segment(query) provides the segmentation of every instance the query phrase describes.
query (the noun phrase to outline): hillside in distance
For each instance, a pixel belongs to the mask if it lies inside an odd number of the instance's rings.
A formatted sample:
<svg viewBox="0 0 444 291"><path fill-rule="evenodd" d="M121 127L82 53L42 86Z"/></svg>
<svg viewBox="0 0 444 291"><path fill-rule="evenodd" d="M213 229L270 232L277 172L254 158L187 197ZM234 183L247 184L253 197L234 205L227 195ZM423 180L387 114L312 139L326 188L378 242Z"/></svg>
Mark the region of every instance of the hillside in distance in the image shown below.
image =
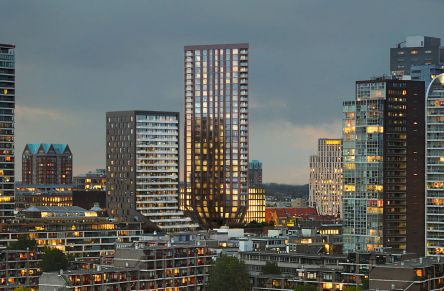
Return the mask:
<svg viewBox="0 0 444 291"><path fill-rule="evenodd" d="M279 184L277 183L265 183L264 186L266 191L266 195L269 196L274 196L280 198L286 198L288 199L301 197L302 198L308 198L309 189L308 184L302 185Z"/></svg>

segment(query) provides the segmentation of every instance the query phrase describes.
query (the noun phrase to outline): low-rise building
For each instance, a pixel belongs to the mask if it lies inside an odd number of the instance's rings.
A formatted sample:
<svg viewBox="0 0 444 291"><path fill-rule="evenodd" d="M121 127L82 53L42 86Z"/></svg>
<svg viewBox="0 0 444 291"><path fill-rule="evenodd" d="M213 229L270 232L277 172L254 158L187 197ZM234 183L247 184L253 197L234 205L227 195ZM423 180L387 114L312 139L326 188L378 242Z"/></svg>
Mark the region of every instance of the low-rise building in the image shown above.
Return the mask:
<svg viewBox="0 0 444 291"><path fill-rule="evenodd" d="M33 290L37 290L38 284L38 279L40 275L40 266L39 268L40 261L35 250L2 250L0 253L0 290L13 290L21 286Z"/></svg>
<svg viewBox="0 0 444 291"><path fill-rule="evenodd" d="M400 261L389 264L374 266L369 275L369 290L378 290L382 291L387 290L404 290L411 291L434 290L444 290L444 261L438 257L427 257Z"/></svg>
<svg viewBox="0 0 444 291"><path fill-rule="evenodd" d="M76 190L84 190L89 191L93 190L100 191L106 191L106 173L105 169L97 169L93 172L91 171L85 174L78 175L73 178L73 183Z"/></svg>
<svg viewBox="0 0 444 291"><path fill-rule="evenodd" d="M321 290L342 290L343 286L341 278L342 267L339 263L345 261L346 256L340 255L315 255L288 253L254 252L241 252L240 257L245 263L248 269L253 285L253 290L257 291L261 290L286 290L291 291L297 286L309 284L314 285ZM275 262L279 269L280 275L271 275L263 274L262 270L267 262Z"/></svg>
<svg viewBox="0 0 444 291"><path fill-rule="evenodd" d="M62 291L75 290L73 291L82 290L88 291L99 290L116 290L120 291L131 290L140 290L136 289L139 277L137 269L127 268L123 268L105 267L101 266L95 269L81 270L83 269L75 270L62 271L59 273L43 273L39 280L39 291L51 291L58 290Z"/></svg>
<svg viewBox="0 0 444 291"><path fill-rule="evenodd" d="M260 223L265 222L265 209L266 205L265 198L265 188L257 186L258 187L249 187L248 200L248 206L247 211L244 218L245 223L255 222Z"/></svg>
<svg viewBox="0 0 444 291"><path fill-rule="evenodd" d="M141 290L177 290L181 289L192 290L203 290L208 280L209 272L212 262L212 254L205 245L204 242L184 243L174 243L167 241L148 241L146 242L138 242L128 248L121 248L117 249L113 262L114 266L119 267L132 267L140 269L139 286Z"/></svg>
<svg viewBox="0 0 444 291"><path fill-rule="evenodd" d="M15 210L20 211L33 206L73 206L72 185L59 185L17 184L15 192Z"/></svg>
<svg viewBox="0 0 444 291"><path fill-rule="evenodd" d="M36 241L39 248L46 247L56 248L61 250L76 257L83 258L97 259L103 257L113 256L115 249L115 245L119 242L131 242L139 239L143 232L141 222L120 221L99 216L98 211L88 210L75 206L67 207L56 207L34 206L20 212L15 222L11 224L0 224L0 249L6 247L8 243L16 240L21 236L28 236Z"/></svg>
<svg viewBox="0 0 444 291"><path fill-rule="evenodd" d="M160 239L152 241L141 241L133 243L121 243L117 249L111 265L88 270L67 271L60 273L44 273L40 279L39 290L42 291L64 290L164 290L193 290L197 291L204 290L207 283L212 260L212 254L207 247L204 242L197 242L175 243Z"/></svg>
<svg viewBox="0 0 444 291"><path fill-rule="evenodd" d="M385 249L381 249L377 251L368 252L348 253L346 261L340 263L343 267L342 274L343 278L343 282L354 285L355 286L359 286L368 281L369 277L369 274L374 267L404 261L411 259L417 258L416 254L397 251L393 251Z"/></svg>
<svg viewBox="0 0 444 291"><path fill-rule="evenodd" d="M270 207L266 208L265 217L266 222L273 222L275 226L288 226L288 227L296 225L298 220L305 219L314 219L319 217L317 212L315 208L303 208L281 207Z"/></svg>
<svg viewBox="0 0 444 291"><path fill-rule="evenodd" d="M299 253L308 253L315 254L319 253L332 254L342 254L342 224L324 224L320 221L305 221L305 222L298 224L299 225L288 229L289 241L289 251Z"/></svg>

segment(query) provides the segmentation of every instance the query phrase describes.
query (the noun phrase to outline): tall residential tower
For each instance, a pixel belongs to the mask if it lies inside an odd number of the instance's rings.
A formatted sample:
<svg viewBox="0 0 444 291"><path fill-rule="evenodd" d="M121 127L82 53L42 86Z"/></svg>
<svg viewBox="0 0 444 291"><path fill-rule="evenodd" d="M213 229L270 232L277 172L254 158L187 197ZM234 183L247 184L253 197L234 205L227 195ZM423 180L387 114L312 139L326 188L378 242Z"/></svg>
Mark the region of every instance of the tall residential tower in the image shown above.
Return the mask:
<svg viewBox="0 0 444 291"><path fill-rule="evenodd" d="M184 46L185 112L185 124L184 128L185 136L185 195L184 208L196 217L204 227L217 227L223 225L241 222L247 210L249 145L248 104L248 44L222 44L218 45L202 45Z"/></svg>
<svg viewBox="0 0 444 291"><path fill-rule="evenodd" d="M426 226L425 249L426 255L444 255L444 161L444 73L434 78L429 86L426 95L426 167Z"/></svg>
<svg viewBox="0 0 444 291"><path fill-rule="evenodd" d="M424 127L424 81L407 81L392 79L379 78L368 81L357 81L356 86L356 100L344 103L343 154L344 163L343 168L343 210L344 252L373 250L383 246L398 250L405 250L420 254L424 253L423 239L424 233Z"/></svg>
<svg viewBox="0 0 444 291"><path fill-rule="evenodd" d="M119 112L107 112L106 117L106 136L107 142L106 146L107 206L111 216L133 218L142 215L154 223L162 230L168 232L192 230L198 227L189 218L184 216L178 207L179 185L179 114L175 112L137 111L121 111Z"/></svg>
<svg viewBox="0 0 444 291"><path fill-rule="evenodd" d="M0 150L0 163L1 167L0 172L0 223L10 221L14 216L14 178L15 174L14 159L14 131L15 87L15 46L8 44L0 44L0 129L1 133Z"/></svg>
<svg viewBox="0 0 444 291"><path fill-rule="evenodd" d="M319 215L327 215L338 216L341 214L342 202L342 139L327 139L323 138L318 140L318 154L310 157L310 168L309 191L309 203L311 207L315 207Z"/></svg>

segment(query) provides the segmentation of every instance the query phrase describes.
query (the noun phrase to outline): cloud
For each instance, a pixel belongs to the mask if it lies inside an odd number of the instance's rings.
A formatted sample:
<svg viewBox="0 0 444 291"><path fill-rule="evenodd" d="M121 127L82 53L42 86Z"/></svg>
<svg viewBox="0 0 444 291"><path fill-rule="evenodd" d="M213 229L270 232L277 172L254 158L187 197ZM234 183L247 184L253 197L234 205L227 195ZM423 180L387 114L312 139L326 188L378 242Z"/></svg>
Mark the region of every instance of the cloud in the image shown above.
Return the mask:
<svg viewBox="0 0 444 291"><path fill-rule="evenodd" d="M26 106L22 105L16 105L15 114L16 112L16 120L20 123L25 123L23 124L31 123L35 123L58 122L68 126L75 126L81 123L81 119L66 112L61 110L39 107Z"/></svg>
<svg viewBox="0 0 444 291"><path fill-rule="evenodd" d="M308 183L309 156L315 154L317 150L317 140L320 138L341 138L341 122L337 120L317 125L303 124L294 124L285 120L268 120L253 125L251 130L250 145L251 159L263 160L265 182L276 182L300 184Z"/></svg>
<svg viewBox="0 0 444 291"><path fill-rule="evenodd" d="M188 1L98 0L59 1L55 0L25 1L4 0L0 12L0 27L1 43L16 43L17 137L16 149L22 150L26 142L67 142L75 155L74 172L104 167L105 153L105 111L135 109L177 111L183 112L183 46L188 44L250 42L249 90L250 94L250 141L251 157L264 161L264 180L292 183L307 183L308 155L315 153L317 138L340 135L341 104L343 100L354 99L354 81L389 72L389 48L402 40L408 35L426 35L444 37L442 27L436 24L436 19L442 19L443 1L392 0L357 1L353 0L321 1L268 0L238 1L234 0L216 1L192 0ZM405 21L411 19L422 21Z"/></svg>

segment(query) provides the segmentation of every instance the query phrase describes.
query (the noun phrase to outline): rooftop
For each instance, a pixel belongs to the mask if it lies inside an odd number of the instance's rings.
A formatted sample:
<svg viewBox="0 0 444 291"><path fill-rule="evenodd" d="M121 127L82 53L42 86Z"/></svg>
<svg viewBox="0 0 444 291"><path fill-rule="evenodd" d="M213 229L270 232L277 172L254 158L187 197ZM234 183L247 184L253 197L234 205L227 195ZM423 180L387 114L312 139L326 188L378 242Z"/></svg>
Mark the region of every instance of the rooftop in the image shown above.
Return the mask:
<svg viewBox="0 0 444 291"><path fill-rule="evenodd" d="M55 217L97 217L97 213L94 211L87 210L83 208L76 206L32 206L22 211L25 215L35 213L40 213L40 218Z"/></svg>
<svg viewBox="0 0 444 291"><path fill-rule="evenodd" d="M56 154L61 154L65 153L66 150L70 151L69 146L66 144L53 144L42 143L38 144L27 144L24 151L28 150L32 154L37 154L42 149L43 153L48 154L52 149Z"/></svg>

